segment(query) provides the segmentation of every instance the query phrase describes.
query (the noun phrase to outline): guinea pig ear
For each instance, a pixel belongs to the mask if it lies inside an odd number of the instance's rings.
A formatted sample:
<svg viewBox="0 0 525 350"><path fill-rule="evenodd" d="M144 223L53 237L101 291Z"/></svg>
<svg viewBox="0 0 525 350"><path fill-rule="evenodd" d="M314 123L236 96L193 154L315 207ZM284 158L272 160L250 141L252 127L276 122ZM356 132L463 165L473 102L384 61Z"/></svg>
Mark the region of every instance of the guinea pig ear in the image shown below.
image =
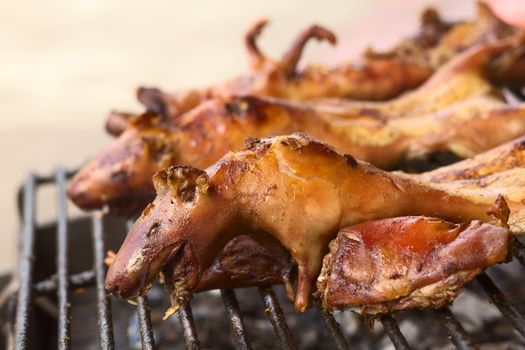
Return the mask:
<svg viewBox="0 0 525 350"><path fill-rule="evenodd" d="M164 92L158 88L141 86L137 90L136 94L137 98L146 108L146 113L151 114L156 114L160 116L161 121L165 122L169 119L168 113L168 109L165 100L166 96Z"/></svg>
<svg viewBox="0 0 525 350"><path fill-rule="evenodd" d="M420 17L420 24L422 27L430 25L441 26L441 25L445 25L445 23L442 19L439 13L435 8L431 7L424 9Z"/></svg>
<svg viewBox="0 0 525 350"><path fill-rule="evenodd" d="M184 202L193 201L197 194L205 194L208 192L209 184L209 177L205 171L185 165L186 166L174 166L167 169L167 182L171 192L172 196L180 199Z"/></svg>

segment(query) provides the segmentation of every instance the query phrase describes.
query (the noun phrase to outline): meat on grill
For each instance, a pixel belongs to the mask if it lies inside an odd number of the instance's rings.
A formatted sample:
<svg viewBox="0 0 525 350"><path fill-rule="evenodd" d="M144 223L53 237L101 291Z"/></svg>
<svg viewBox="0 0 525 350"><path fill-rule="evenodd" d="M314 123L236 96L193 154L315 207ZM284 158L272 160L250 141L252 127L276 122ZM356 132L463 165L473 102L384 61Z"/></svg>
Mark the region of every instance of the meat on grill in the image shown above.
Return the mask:
<svg viewBox="0 0 525 350"><path fill-rule="evenodd" d="M285 283L289 294L293 296L289 283L291 267L289 261L289 254L273 255L257 241L247 235L240 235L231 240L218 255L211 267L204 272L196 291L224 288L234 288ZM478 179L525 165L525 139L517 139L483 153L475 157L454 164L421 174L420 178L425 181L436 182L443 182L459 180ZM388 225L382 225L384 235L400 234L401 230L393 228L390 223L400 222L403 229L412 229L405 234L415 234L425 239L429 238L424 234L444 235L449 233L449 228L456 227L453 232L459 233L459 227L466 229L467 225L459 226L442 221L443 225L435 224L440 219L412 218L383 219ZM341 232L347 231L356 227L343 228L330 246L332 252L346 238L340 239ZM485 251L468 249L470 253L469 258L491 257ZM356 225L361 228L359 232L364 233L368 232L367 225L372 225L377 228L378 223L373 221ZM449 283L440 283L425 290L433 291L441 290ZM371 312L385 306L384 303L373 308L359 309L363 312ZM501 235L482 236L482 238L507 239ZM449 281L462 282L468 282L452 276ZM414 303L404 303L403 308L416 307ZM324 257L333 265L332 261L334 254L329 257ZM456 284L454 291L459 291L460 284ZM483 223L483 228L494 227ZM434 230L422 230L421 228L433 228ZM503 246L495 244L492 246L504 248ZM461 247L468 240L462 240ZM396 304L396 308L400 308L402 304ZM492 253L500 253L503 251L499 250ZM451 241L454 245L460 242ZM478 231L472 229L469 233ZM475 236L469 235L469 240ZM478 268L484 268L481 263ZM491 229L496 232L502 230ZM434 295L427 292L427 296ZM492 256L490 265L494 260ZM322 275L327 275L326 270ZM434 302L433 305L441 305Z"/></svg>
<svg viewBox="0 0 525 350"><path fill-rule="evenodd" d="M480 179L505 171L509 171L515 168L519 168L525 164L525 137L520 137L468 159L466 159L460 162L439 168L435 170L420 174L419 176L422 181L442 182L459 181L467 181L471 179Z"/></svg>
<svg viewBox="0 0 525 350"><path fill-rule="evenodd" d="M500 21L487 6L480 2L478 6L478 18L472 22L449 23L442 20L434 9L427 10L423 13L419 32L411 38L404 40L387 52L377 53L369 50L358 64L346 63L334 67L312 66L297 71L297 65L306 43L313 38L335 44L336 40L335 35L325 28L313 25L301 33L280 60L276 61L265 56L258 48L256 42L267 22L264 20L256 22L246 35L245 40L251 68L251 73L226 82L203 88L170 93L166 93L156 88L139 88L137 94L139 100L145 104L149 112L159 113L168 118L179 115L195 107L204 101L213 98L228 99L233 96L253 95L278 97L295 100L301 100L325 97L344 97L363 100L382 100L394 97L407 90L418 86L431 76L434 71L453 57L459 52L488 39L503 38L513 34L519 30ZM521 72L525 62L516 68L516 72ZM512 74L507 78L516 79Z"/></svg>
<svg viewBox="0 0 525 350"><path fill-rule="evenodd" d="M383 168L390 168L401 162L448 149L462 157L469 157L521 135L525 132L525 107L517 106L510 107L504 103L487 78L488 71L493 71L496 63L500 70L513 60L504 59L520 48L522 37L515 40L484 44L469 50L447 64L420 88L388 102L358 102L328 101L296 103L265 97L238 97L225 102L217 99L208 101L180 117L177 124L165 125L157 115L146 114L135 120L127 130L88 164L74 177L68 192L71 199L79 206L86 209L102 207L107 204L116 211L129 212L138 208L142 209L154 196L151 175L168 166L178 164L188 164L200 168L208 167L230 150L240 150L246 138L288 134L299 131L307 133L361 159Z"/></svg>
<svg viewBox="0 0 525 350"><path fill-rule="evenodd" d="M371 220L410 215L427 215L457 222L476 220L492 223L493 203L503 195L511 213L500 213L499 217L506 215L511 229L515 234L525 230L525 166L521 166L480 178L443 183L424 182L417 176L382 171L349 155L340 154L329 146L302 134L295 134L290 136L280 136L251 142L243 152L231 152L205 171L188 166L175 166L159 173L153 179L158 196L144 211L130 231L106 277L106 286L113 294L129 297L142 293L160 271L169 276L172 304L177 305L189 299L198 284L204 270L210 266L218 253L230 239L238 235L254 233L255 237L273 236L288 250L298 267L298 279L295 308L303 311L308 305L312 288L321 269L322 259L328 248L328 244L341 228Z"/></svg>
<svg viewBox="0 0 525 350"><path fill-rule="evenodd" d="M442 308L456 298L465 285L484 269L492 265L506 261L508 256L509 231L505 228L476 221L460 224L455 224L430 217L400 217L367 222L342 229L329 246L329 252L324 258L322 271L317 280L318 292L326 309L351 309L360 313L369 314L383 313L413 308Z"/></svg>

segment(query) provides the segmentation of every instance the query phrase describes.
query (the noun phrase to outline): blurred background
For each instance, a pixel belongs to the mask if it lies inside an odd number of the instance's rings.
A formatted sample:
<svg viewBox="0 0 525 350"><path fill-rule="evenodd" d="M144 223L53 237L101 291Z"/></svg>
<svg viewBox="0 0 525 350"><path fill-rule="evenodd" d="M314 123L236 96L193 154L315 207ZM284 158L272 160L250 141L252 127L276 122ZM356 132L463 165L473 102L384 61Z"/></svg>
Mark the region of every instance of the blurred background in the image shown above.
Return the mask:
<svg viewBox="0 0 525 350"><path fill-rule="evenodd" d="M155 85L169 90L213 83L246 72L247 66L242 39L245 31L256 18L268 17L272 22L263 35L259 46L270 56L279 56L299 31L314 22L332 29L338 36L339 42L336 48L323 44L310 43L303 63L331 64L359 57L366 47L385 48L417 30L420 10L431 5L438 8L446 19L471 18L475 12L475 1L355 0L329 0L313 2L270 0L251 2L237 0L221 1L203 0L197 1L65 0L33 1L0 0L0 148L2 163L0 174L0 213L0 273L15 267L16 235L19 225L16 207L16 191L30 169L42 174L49 173L59 165L75 169L110 141L104 130L105 119L110 110L142 111L135 99L135 88L139 85ZM54 211L54 198L49 195L49 200L39 207L38 217L44 219Z"/></svg>

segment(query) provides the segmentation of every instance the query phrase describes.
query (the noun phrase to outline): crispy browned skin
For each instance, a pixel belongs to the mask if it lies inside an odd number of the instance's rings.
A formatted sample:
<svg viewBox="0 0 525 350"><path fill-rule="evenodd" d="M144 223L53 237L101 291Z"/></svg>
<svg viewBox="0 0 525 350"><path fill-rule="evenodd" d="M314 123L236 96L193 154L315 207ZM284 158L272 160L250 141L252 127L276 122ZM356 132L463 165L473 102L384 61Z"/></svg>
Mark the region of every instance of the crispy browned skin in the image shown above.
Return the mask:
<svg viewBox="0 0 525 350"><path fill-rule="evenodd" d="M444 182L466 180L476 178L478 179L504 171L511 170L517 167L521 167L525 162L525 139L521 137L508 142L472 158L419 175L423 181Z"/></svg>
<svg viewBox="0 0 525 350"><path fill-rule="evenodd" d="M497 178L490 182L478 184L475 179L468 182L437 184L422 182L416 177L385 172L351 157L339 154L330 147L301 134L296 134L252 142L246 151L229 154L205 172L191 167L173 167L156 175L154 181L158 196L144 211L128 235L107 275L106 286L113 294L128 297L141 293L165 266L169 266L172 302L176 305L188 299L198 284L201 274L211 263L224 244L236 235L254 232L264 232L273 236L288 250L298 266L298 284L295 305L298 310L305 310L313 284L321 269L321 261L329 242L341 228L369 220L409 215L430 215L457 222L476 220L494 222L487 213L499 194L504 194L511 212L509 223L513 232L522 232L524 227L525 166L497 174Z"/></svg>
<svg viewBox="0 0 525 350"><path fill-rule="evenodd" d="M293 268L293 263L288 252L283 248L282 253L275 255L270 252L276 250L266 248L253 238L247 235L240 235L228 242L208 269L204 271L196 291L224 288L239 288L279 284L289 281L290 275ZM173 276L167 275L163 276L169 285L174 284L169 279Z"/></svg>
<svg viewBox="0 0 525 350"><path fill-rule="evenodd" d="M429 66L435 69L449 60L459 52L479 43L497 38L501 39L514 34L521 30L505 23L498 18L487 5L482 2L477 2L477 17L475 21L469 22L444 23L435 11L428 10L423 13L422 22L430 24L426 29L431 31L439 27L441 35L432 35L428 45L420 45L426 40L417 40L414 45L411 39L403 42L389 51L380 53L370 50L365 55L372 58L379 57L397 56L410 62L418 62L425 66ZM425 29L420 32L425 34Z"/></svg>
<svg viewBox="0 0 525 350"><path fill-rule="evenodd" d="M167 93L155 88L139 88L138 97L147 107L149 111L163 114L167 118L174 117L193 108L207 99L214 98L228 99L232 96L248 95L269 96L295 100L303 100L324 97L344 97L363 100L382 100L394 97L407 90L418 86L431 76L433 72L459 52L488 39L503 38L516 33L516 29L500 21L484 3L479 3L478 18L475 22L448 23L441 20L435 10L427 10L423 13L420 32L413 37L403 41L391 50L384 53L368 52L359 64L343 64L335 67L311 66L298 71L297 64L306 43L312 38L327 41L334 45L336 40L334 34L320 26L311 26L301 33L290 48L278 62L268 58L257 48L256 41L267 21L263 20L256 22L247 34L245 40L251 67L251 73L221 84L217 84L206 88ZM516 72L522 72L522 68L517 67Z"/></svg>
<svg viewBox="0 0 525 350"><path fill-rule="evenodd" d="M261 285L265 283L270 284L279 284L283 282L283 276L288 277L289 267L286 258L275 258L255 240L246 235L242 235L231 240L220 253L210 268L205 271L197 289L201 290L219 288L235 288ZM420 178L425 181L436 182L445 182L459 180L477 179L478 182L488 175L492 175L525 165L525 140L521 138L495 148L477 156L437 170L421 174ZM412 218L406 222L401 219L392 220L392 223L400 222L404 228L417 228L420 226L433 228L449 226L445 225L430 225L427 219L420 219ZM448 283L441 283L431 290L440 290L447 287ZM449 279L457 282L456 286L460 287L461 280L456 277ZM393 227L388 228L392 234L399 232ZM413 306L413 298L406 298L405 301L412 301L408 305ZM444 234L443 230L436 230L434 234ZM358 224L360 228L367 229L366 224ZM346 227L343 231L351 229ZM383 225L386 231L387 225ZM470 248L468 252L474 252ZM432 222L439 219L433 219ZM385 222L389 222L388 218Z"/></svg>
<svg viewBox="0 0 525 350"><path fill-rule="evenodd" d="M525 109L521 106L508 107L487 79L487 68L500 59L502 51L505 56L514 50L515 41L504 43L491 43L470 49L450 62L422 87L389 102L362 102L324 101L299 104L277 99L257 97L238 97L225 102L216 99L208 101L180 117L177 124L166 125L155 115L145 115L140 118L106 149L81 170L74 178L68 192L71 199L82 208L98 208L108 203L116 212L120 208L127 210L143 206L154 196L150 176L171 164L188 164L201 168L207 167L230 150L239 150L247 138L287 134L299 131L305 132L361 159L383 168L390 168L402 162L448 149L461 157L469 157L521 135L525 132ZM138 205L129 206L130 201Z"/></svg>
<svg viewBox="0 0 525 350"><path fill-rule="evenodd" d="M323 260L323 268L317 282L318 292L322 299L324 306L329 309L351 309L368 314L423 307L441 308L451 302L461 291L464 285L470 281L485 268L507 260L509 233L507 229L477 221L463 224L455 224L434 218L424 217L401 217L367 222L342 229L329 246L330 250Z"/></svg>
<svg viewBox="0 0 525 350"><path fill-rule="evenodd" d="M454 300L466 284L484 269L507 259L509 234L507 229L475 221L468 224L455 224L435 218L423 217L401 217L370 221L342 229L329 246L330 250L323 260L323 269L317 280L318 292L327 309L351 309L366 314L427 307L440 308ZM204 271L195 291L225 288L238 288L280 284L288 282L292 265L288 254L278 259L259 243L248 235L241 235L231 240L220 252L210 268ZM167 285L174 285L169 280Z"/></svg>
<svg viewBox="0 0 525 350"><path fill-rule="evenodd" d="M305 46L310 39L315 39L335 45L336 37L330 30L314 24L302 32L281 59L277 61L267 57L259 50L256 41L268 21L262 20L255 23L244 39L250 62L251 73L223 83L204 88L168 93L156 88L142 87L137 90L137 97L150 111L162 114L168 118L179 115L195 107L204 101L213 98L227 98L238 95L255 95L280 97L290 99L305 99L330 96L344 96L368 99L382 99L394 96L405 90L418 86L432 73L432 69L419 65L408 65L399 60L378 58L373 60L366 66L347 65L333 68L312 66L298 72L296 68Z"/></svg>
<svg viewBox="0 0 525 350"><path fill-rule="evenodd" d="M506 260L509 235L507 229L477 221L464 224L455 224L435 218L423 217L401 217L370 221L342 229L329 246L330 250L323 260L323 269L317 280L318 293L328 309L352 309L361 313L371 314L413 308L431 307L436 308L442 307L455 299L465 285L483 269ZM288 253L276 256L249 235L241 235L231 240L220 252L210 268L204 271L195 292L213 289L236 288L281 284L287 284L293 299L290 277L293 265ZM171 275L166 275L167 285L172 286Z"/></svg>

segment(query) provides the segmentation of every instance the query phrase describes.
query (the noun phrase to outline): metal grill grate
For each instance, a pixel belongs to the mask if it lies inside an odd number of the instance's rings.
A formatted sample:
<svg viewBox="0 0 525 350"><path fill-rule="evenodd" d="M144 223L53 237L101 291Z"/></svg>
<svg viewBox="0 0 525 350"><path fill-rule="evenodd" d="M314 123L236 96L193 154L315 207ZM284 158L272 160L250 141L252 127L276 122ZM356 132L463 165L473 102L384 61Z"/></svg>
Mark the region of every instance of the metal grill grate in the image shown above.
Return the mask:
<svg viewBox="0 0 525 350"><path fill-rule="evenodd" d="M71 349L71 335L70 294L71 290L96 286L96 291L100 349L115 349L111 300L104 288L105 267L104 262L105 253L103 220L100 213L92 214L91 229L94 252L94 264L93 269L73 274L68 274L68 238L70 234L67 228L68 218L65 191L67 178L72 174L60 168L53 177L41 177L30 173L20 193L19 202L23 224L20 238L22 245L18 274L20 285L16 297L14 348L18 350L28 349L33 298L39 295L56 295L58 307L58 349ZM36 191L38 186L55 183L58 190L58 212L56 238L57 276L53 276L34 284L36 209ZM258 289L265 308L265 313L272 326L282 349L296 349L297 345L287 324L285 316L271 287L263 287ZM488 275L484 273L477 278L478 283L488 296L490 302L494 304L521 336L525 336L525 320L498 288ZM242 316L234 290L221 290L221 294L230 322L232 339L237 349L251 349ZM452 344L459 349L475 349L472 339L449 309L445 309L434 311L434 315L447 333ZM143 349L154 349L155 342L147 296L138 299L137 307L138 323ZM347 342L339 325L331 314L322 309L318 304L308 312L317 311L333 342L332 347L338 349L348 349L353 346ZM189 302L179 309L178 314L182 328L186 349L199 349L200 345ZM394 314L380 316L380 321L396 349L411 349L400 330ZM517 260L524 264L525 248L520 243L516 242L514 249Z"/></svg>

